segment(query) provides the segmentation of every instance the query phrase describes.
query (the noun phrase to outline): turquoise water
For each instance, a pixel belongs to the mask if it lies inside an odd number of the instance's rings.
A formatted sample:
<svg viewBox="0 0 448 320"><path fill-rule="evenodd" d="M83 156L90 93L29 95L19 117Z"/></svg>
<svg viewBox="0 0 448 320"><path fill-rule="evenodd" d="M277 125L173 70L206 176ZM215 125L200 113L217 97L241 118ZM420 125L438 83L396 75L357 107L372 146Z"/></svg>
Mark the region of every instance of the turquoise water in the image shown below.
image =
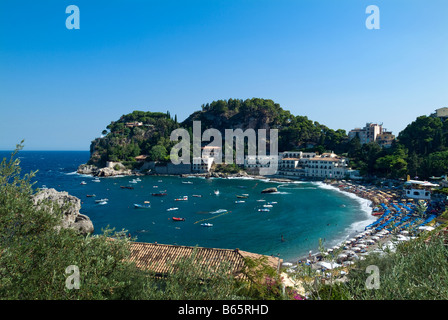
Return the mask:
<svg viewBox="0 0 448 320"><path fill-rule="evenodd" d="M66 191L82 200L82 212L90 217L97 233L107 226L120 230L125 229L139 241L159 243L221 248L239 249L256 253L279 256L286 261L294 261L299 257L306 255L309 250L317 251L319 239L325 240L325 246L330 247L348 238L375 219L369 215L368 202L319 183L304 182L286 183L276 183L262 180L246 179L207 179L194 177L182 178L175 176L143 176L138 183L129 183L134 177L100 178L100 182L94 182L92 177L80 175L75 172L78 165L87 161L89 157L89 152L20 152L21 164L24 172L39 169L36 187L46 186L61 191ZM142 204L150 200L151 209L134 209L134 203ZM267 202L278 202L267 212L258 212ZM262 190L269 187L278 187L278 193L262 194ZM167 195L162 197L155 197L150 194L166 189ZM96 204L95 199L108 198L107 204ZM248 194L248 199L238 199L236 195ZM172 217L184 217L186 221L173 221ZM184 196L188 196L188 201L174 201ZM133 190L120 188L120 186L134 186ZM213 223L212 227L200 226L204 223ZM166 211L173 207L180 208L175 211ZM94 198L86 197L87 194L96 194ZM214 194L213 190L219 190L219 195ZM85 181L86 185L80 185L81 181ZM192 197L199 194L203 197ZM234 203L239 200L245 203Z"/></svg>

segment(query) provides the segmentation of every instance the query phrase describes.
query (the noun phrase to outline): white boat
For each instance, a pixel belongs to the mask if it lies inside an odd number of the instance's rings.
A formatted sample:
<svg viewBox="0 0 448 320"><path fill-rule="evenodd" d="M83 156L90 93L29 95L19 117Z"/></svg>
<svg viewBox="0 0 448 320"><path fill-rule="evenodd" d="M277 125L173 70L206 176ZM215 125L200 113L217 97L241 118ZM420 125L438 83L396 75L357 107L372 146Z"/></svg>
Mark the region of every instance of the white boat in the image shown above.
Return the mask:
<svg viewBox="0 0 448 320"><path fill-rule="evenodd" d="M245 201L241 200L237 201L234 202L236 203L245 203Z"/></svg>
<svg viewBox="0 0 448 320"><path fill-rule="evenodd" d="M219 190L214 190L215 195L219 195Z"/></svg>
<svg viewBox="0 0 448 320"><path fill-rule="evenodd" d="M268 202L269 205L276 204L278 203L276 202Z"/></svg>
<svg viewBox="0 0 448 320"><path fill-rule="evenodd" d="M188 196L184 196L181 198L176 198L175 201L187 201L188 200Z"/></svg>
<svg viewBox="0 0 448 320"><path fill-rule="evenodd" d="M193 184L193 182L189 181L182 181L183 184Z"/></svg>
<svg viewBox="0 0 448 320"><path fill-rule="evenodd" d="M133 179L138 182L143 181L139 178L135 178L137 179Z"/></svg>
<svg viewBox="0 0 448 320"><path fill-rule="evenodd" d="M100 182L100 179L98 178L93 179L95 180L91 180L94 182Z"/></svg>
<svg viewBox="0 0 448 320"><path fill-rule="evenodd" d="M96 203L106 202L110 201L106 198L102 198L104 199L95 200Z"/></svg>
<svg viewBox="0 0 448 320"><path fill-rule="evenodd" d="M257 210L260 212L268 212L271 210L267 208L261 208Z"/></svg>
<svg viewBox="0 0 448 320"><path fill-rule="evenodd" d="M172 207L174 208L168 208L167 211L171 211L178 210L178 208L176 207Z"/></svg>
<svg viewBox="0 0 448 320"><path fill-rule="evenodd" d="M137 182L134 178L133 180L129 181L129 183L134 183L134 184L138 183L138 180Z"/></svg>
<svg viewBox="0 0 448 320"><path fill-rule="evenodd" d="M82 185L86 185L87 183L84 181L83 180L80 184Z"/></svg>
<svg viewBox="0 0 448 320"><path fill-rule="evenodd" d="M202 223L201 226L206 227L211 227L214 225L210 223Z"/></svg>
<svg viewBox="0 0 448 320"><path fill-rule="evenodd" d="M104 205L108 203L107 201L103 201L98 203L100 205Z"/></svg>
<svg viewBox="0 0 448 320"><path fill-rule="evenodd" d="M265 202L267 200L261 199L255 201L259 202Z"/></svg>
<svg viewBox="0 0 448 320"><path fill-rule="evenodd" d="M270 205L263 205L264 208L271 208L274 206Z"/></svg>

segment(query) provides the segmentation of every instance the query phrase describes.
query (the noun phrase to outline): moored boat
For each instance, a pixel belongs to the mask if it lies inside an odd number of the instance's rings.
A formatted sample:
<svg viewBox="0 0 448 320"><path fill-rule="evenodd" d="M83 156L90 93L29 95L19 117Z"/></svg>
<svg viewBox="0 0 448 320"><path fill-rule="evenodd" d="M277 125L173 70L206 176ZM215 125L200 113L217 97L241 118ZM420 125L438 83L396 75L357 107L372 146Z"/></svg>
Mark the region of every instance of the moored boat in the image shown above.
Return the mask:
<svg viewBox="0 0 448 320"><path fill-rule="evenodd" d="M219 195L220 191L219 193L219 190L214 190L214 194L217 195Z"/></svg>
<svg viewBox="0 0 448 320"><path fill-rule="evenodd" d="M172 217L172 220L175 221L185 221L185 218L176 217Z"/></svg>
<svg viewBox="0 0 448 320"><path fill-rule="evenodd" d="M271 210L267 208L261 208L257 210L260 212L268 212Z"/></svg>
<svg viewBox="0 0 448 320"><path fill-rule="evenodd" d="M162 191L155 193L151 193L152 196L166 196L167 194L166 190L163 191Z"/></svg>
<svg viewBox="0 0 448 320"><path fill-rule="evenodd" d="M172 211L177 210L180 208L174 207L170 208L168 208L167 211Z"/></svg>
<svg viewBox="0 0 448 320"><path fill-rule="evenodd" d="M152 208L151 207L151 205L146 203L144 204L134 204L134 208L139 209L139 208L144 209Z"/></svg>
<svg viewBox="0 0 448 320"><path fill-rule="evenodd" d="M187 201L188 200L188 196L184 196L181 198L176 198L175 201Z"/></svg>
<svg viewBox="0 0 448 320"><path fill-rule="evenodd" d="M206 227L211 227L214 225L210 223L202 223L201 226Z"/></svg>

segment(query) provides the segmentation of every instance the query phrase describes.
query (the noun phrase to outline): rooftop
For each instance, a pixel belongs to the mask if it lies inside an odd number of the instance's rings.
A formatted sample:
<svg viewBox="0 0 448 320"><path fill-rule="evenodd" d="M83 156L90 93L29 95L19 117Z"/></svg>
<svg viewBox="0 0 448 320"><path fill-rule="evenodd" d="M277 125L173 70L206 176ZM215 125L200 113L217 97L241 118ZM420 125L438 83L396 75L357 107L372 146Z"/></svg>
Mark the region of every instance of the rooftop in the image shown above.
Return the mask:
<svg viewBox="0 0 448 320"><path fill-rule="evenodd" d="M197 247L149 243L131 242L131 255L130 260L135 262L137 267L145 270L152 271L158 276L163 276L172 273L174 269L174 265L183 259L191 257L194 252L196 254L195 261L204 272L216 270L224 263L229 263L231 273L243 279L246 277L242 274L242 270L245 264L245 258L258 259L256 258L267 257L267 264L277 270L283 260L275 257L267 256L234 249L224 249Z"/></svg>

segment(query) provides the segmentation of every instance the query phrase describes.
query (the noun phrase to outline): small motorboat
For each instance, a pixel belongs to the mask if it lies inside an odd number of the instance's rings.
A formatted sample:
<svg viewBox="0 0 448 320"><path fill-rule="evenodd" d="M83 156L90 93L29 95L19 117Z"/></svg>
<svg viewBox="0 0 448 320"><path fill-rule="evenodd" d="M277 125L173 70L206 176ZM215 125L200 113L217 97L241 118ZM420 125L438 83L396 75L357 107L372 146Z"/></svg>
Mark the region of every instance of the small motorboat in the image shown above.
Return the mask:
<svg viewBox="0 0 448 320"><path fill-rule="evenodd" d="M214 190L214 194L217 195L219 195L220 191L219 193L219 190Z"/></svg>
<svg viewBox="0 0 448 320"><path fill-rule="evenodd" d="M175 221L185 221L185 218L176 217L172 217L172 220Z"/></svg>
<svg viewBox="0 0 448 320"><path fill-rule="evenodd" d="M276 204L278 203L276 202L268 202L269 205Z"/></svg>
<svg viewBox="0 0 448 320"><path fill-rule="evenodd" d="M107 201L102 201L96 204L100 205L104 205L108 203Z"/></svg>
<svg viewBox="0 0 448 320"><path fill-rule="evenodd" d="M167 211L172 211L177 210L180 208L174 207L170 208L168 208Z"/></svg>
<svg viewBox="0 0 448 320"><path fill-rule="evenodd" d="M267 200L261 199L255 201L259 202L265 202Z"/></svg>
<svg viewBox="0 0 448 320"><path fill-rule="evenodd" d="M239 201L235 201L235 203L245 203L245 201L241 200L237 200Z"/></svg>
<svg viewBox="0 0 448 320"><path fill-rule="evenodd" d="M167 194L166 190L162 191L155 193L150 194L153 196L166 196Z"/></svg>
<svg viewBox="0 0 448 320"><path fill-rule="evenodd" d="M274 206L267 204L269 205L263 205L264 208L271 208Z"/></svg>
<svg viewBox="0 0 448 320"><path fill-rule="evenodd" d="M193 182L189 181L182 181L183 184L193 184Z"/></svg>
<svg viewBox="0 0 448 320"><path fill-rule="evenodd" d="M86 197L96 197L96 195L95 194L89 195L91 194L87 194Z"/></svg>
<svg viewBox="0 0 448 320"><path fill-rule="evenodd" d="M134 208L139 209L146 209L151 208L151 205L147 203L143 204L134 204Z"/></svg>
<svg viewBox="0 0 448 320"><path fill-rule="evenodd" d="M106 202L110 201L106 198L102 198L104 199L95 200L96 203Z"/></svg>
<svg viewBox="0 0 448 320"><path fill-rule="evenodd" d="M176 198L175 201L187 201L188 200L188 196L184 196L181 198Z"/></svg>
<svg viewBox="0 0 448 320"><path fill-rule="evenodd" d="M211 227L214 225L210 223L202 223L201 226L206 227Z"/></svg>
<svg viewBox="0 0 448 320"><path fill-rule="evenodd" d="M244 198L245 199L249 197L245 195L244 195L236 195L237 198Z"/></svg>
<svg viewBox="0 0 448 320"><path fill-rule="evenodd" d="M86 185L87 183L84 181L83 180L80 184L82 185Z"/></svg>
<svg viewBox="0 0 448 320"><path fill-rule="evenodd" d="M194 197L202 197L202 195L191 195Z"/></svg>
<svg viewBox="0 0 448 320"><path fill-rule="evenodd" d="M261 208L257 210L260 212L268 212L271 210L267 208Z"/></svg>
<svg viewBox="0 0 448 320"><path fill-rule="evenodd" d="M96 178L91 181L95 182L101 182L99 178Z"/></svg>
<svg viewBox="0 0 448 320"><path fill-rule="evenodd" d="M132 180L128 182L131 183L135 184L139 182L135 179Z"/></svg>

